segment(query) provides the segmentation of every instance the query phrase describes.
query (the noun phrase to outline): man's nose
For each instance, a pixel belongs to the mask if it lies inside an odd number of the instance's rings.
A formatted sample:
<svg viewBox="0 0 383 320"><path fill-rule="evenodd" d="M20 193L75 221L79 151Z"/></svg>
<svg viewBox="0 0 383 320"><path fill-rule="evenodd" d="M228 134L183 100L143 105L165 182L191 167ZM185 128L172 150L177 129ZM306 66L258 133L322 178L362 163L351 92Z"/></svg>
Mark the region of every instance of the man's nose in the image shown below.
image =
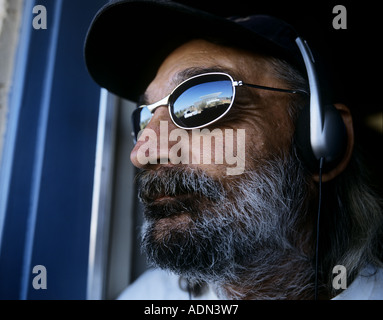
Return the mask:
<svg viewBox="0 0 383 320"><path fill-rule="evenodd" d="M167 164L173 162L169 158L169 150L177 141L169 142L169 134L178 127L171 120L167 106L161 106L156 109L150 121L143 131L131 153L130 157L133 164L135 166L142 169L161 164Z"/></svg>

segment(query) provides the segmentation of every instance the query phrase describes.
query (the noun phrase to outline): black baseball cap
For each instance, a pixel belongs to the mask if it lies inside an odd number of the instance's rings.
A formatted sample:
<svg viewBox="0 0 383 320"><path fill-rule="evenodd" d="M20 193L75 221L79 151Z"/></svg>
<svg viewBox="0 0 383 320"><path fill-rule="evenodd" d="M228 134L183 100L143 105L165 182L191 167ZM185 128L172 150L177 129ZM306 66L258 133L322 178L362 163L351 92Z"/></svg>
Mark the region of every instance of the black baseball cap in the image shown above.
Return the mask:
<svg viewBox="0 0 383 320"><path fill-rule="evenodd" d="M162 61L176 48L186 41L196 38L212 39L236 46L285 59L301 70L305 70L303 61L295 40L298 35L294 28L282 20L267 15L256 15L245 17L239 17L225 18L168 0L112 0L98 11L93 20L87 33L84 50L86 63L89 73L100 86L119 96L136 102L154 77Z"/></svg>

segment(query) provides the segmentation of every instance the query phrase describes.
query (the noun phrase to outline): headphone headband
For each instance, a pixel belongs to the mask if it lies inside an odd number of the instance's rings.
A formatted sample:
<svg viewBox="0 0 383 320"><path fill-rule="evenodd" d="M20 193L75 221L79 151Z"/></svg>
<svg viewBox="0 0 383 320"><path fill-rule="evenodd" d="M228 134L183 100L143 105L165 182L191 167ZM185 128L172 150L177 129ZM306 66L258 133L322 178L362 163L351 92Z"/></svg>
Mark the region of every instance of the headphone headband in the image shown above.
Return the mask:
<svg viewBox="0 0 383 320"><path fill-rule="evenodd" d="M310 168L317 167L312 162L313 158L319 161L322 157L326 164L333 163L340 158L345 149L346 143L345 125L337 109L332 105L323 105L318 77L316 71L315 64L315 60L311 50L306 41L298 36L295 41L301 53L306 69L310 91L310 101L309 110L304 110L297 125L298 131L296 135L304 159ZM306 115L309 111L309 117ZM306 131L309 127L309 132Z"/></svg>

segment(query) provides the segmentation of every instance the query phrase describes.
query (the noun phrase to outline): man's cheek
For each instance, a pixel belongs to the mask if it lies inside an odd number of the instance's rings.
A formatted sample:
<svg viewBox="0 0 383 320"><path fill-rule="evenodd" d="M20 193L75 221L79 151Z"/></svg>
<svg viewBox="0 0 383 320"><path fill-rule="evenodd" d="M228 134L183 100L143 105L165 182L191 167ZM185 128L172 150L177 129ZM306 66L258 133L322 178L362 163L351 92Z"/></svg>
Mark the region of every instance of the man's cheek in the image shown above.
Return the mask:
<svg viewBox="0 0 383 320"><path fill-rule="evenodd" d="M192 131L191 140L190 157L193 165L197 164L198 165L211 174L216 176L229 175L240 175L245 171L246 161L246 129L223 129L217 128L211 131L205 127L205 129Z"/></svg>

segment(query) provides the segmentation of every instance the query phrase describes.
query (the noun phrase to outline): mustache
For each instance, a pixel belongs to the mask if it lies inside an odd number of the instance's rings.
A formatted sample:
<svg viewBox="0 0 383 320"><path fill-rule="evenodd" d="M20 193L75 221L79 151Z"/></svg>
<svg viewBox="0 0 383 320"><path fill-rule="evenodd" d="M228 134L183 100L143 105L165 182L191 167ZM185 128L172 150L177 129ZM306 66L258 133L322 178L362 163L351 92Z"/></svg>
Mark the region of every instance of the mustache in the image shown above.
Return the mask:
<svg viewBox="0 0 383 320"><path fill-rule="evenodd" d="M173 166L171 167L162 167L156 170L144 170L137 175L138 188L138 196L142 203L147 204L151 204L158 198L167 196L172 197L186 195L205 198L215 202L224 199L226 194L224 186L222 182L211 177L204 171L199 168L194 168L179 166Z"/></svg>

